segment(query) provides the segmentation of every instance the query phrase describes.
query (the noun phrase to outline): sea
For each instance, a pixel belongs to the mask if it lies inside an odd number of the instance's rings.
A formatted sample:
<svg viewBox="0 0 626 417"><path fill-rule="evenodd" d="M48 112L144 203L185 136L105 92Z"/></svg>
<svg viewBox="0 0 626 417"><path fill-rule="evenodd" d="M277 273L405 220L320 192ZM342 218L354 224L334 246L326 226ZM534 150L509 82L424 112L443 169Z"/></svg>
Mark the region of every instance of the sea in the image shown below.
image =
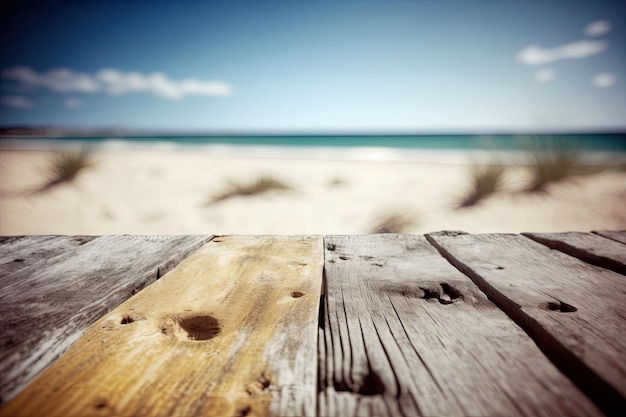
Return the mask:
<svg viewBox="0 0 626 417"><path fill-rule="evenodd" d="M72 136L46 137L15 137L5 136L0 139L0 144L4 147L33 149L42 148L74 148L78 146L117 151L130 150L192 151L209 152L218 156L342 160L367 160L465 163L469 161L479 162L497 159L499 163L519 160L519 156L534 152L554 149L575 150L592 162L626 163L626 133L599 133L587 134L577 133L573 134L535 134L531 135L509 134L477 135L140 135Z"/></svg>

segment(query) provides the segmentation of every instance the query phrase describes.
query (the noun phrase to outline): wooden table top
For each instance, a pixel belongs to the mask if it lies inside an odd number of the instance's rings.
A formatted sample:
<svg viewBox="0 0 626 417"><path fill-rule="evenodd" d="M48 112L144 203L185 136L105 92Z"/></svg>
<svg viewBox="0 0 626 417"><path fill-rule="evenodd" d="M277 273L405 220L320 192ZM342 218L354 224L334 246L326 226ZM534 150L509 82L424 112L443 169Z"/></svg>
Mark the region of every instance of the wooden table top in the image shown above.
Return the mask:
<svg viewBox="0 0 626 417"><path fill-rule="evenodd" d="M0 237L0 416L502 416L506 415L547 416L626 415L626 231L603 231L588 233L467 234L460 232L440 232L424 235L290 236L35 236Z"/></svg>

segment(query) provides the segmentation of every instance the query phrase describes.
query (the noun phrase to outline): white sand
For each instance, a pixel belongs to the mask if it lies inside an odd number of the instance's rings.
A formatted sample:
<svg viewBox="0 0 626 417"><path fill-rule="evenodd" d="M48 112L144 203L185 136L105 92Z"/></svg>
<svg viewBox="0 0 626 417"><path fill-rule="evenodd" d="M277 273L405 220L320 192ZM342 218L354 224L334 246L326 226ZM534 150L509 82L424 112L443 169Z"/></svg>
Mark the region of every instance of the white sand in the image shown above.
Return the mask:
<svg viewBox="0 0 626 417"><path fill-rule="evenodd" d="M473 233L534 231L539 232L626 229L626 172L606 172L567 180L550 186L547 193L521 193L526 181L526 173L519 169L509 172L506 192L493 196L474 207L459 210L455 208L469 181L468 166L456 164L303 160L216 156L209 152L150 150L101 151L95 155L96 165L81 172L73 183L58 185L43 193L33 194L24 193L46 184L46 170L51 154L46 151L1 149L0 154L0 235L47 234L350 234L370 233L377 220L389 214L403 213L412 217L416 223L406 229L406 233L423 233L441 230L462 230ZM293 191L249 197L239 197L206 206L207 200L224 189L229 181L253 180L264 174L282 179L293 187Z"/></svg>

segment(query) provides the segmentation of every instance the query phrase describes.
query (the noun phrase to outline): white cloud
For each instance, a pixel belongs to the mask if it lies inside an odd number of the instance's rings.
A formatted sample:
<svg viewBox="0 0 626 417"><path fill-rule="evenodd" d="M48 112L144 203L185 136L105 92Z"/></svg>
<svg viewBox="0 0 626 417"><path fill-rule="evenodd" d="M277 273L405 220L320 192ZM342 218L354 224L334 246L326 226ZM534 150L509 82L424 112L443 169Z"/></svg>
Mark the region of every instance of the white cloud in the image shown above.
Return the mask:
<svg viewBox="0 0 626 417"><path fill-rule="evenodd" d="M8 96L4 96L0 99L3 106L13 107L18 108L29 108L34 107L34 103L26 97L14 95L10 95Z"/></svg>
<svg viewBox="0 0 626 417"><path fill-rule="evenodd" d="M6 79L16 81L24 86L33 88L38 87L46 88L58 92L75 92L92 93L98 91L98 84L86 74L79 73L63 68L53 70L40 74L27 67L15 67L7 69L2 72L2 77Z"/></svg>
<svg viewBox="0 0 626 417"><path fill-rule="evenodd" d="M520 62L529 65L540 65L563 59L575 59L586 58L597 54L607 49L607 42L598 40L598 41L583 40L573 43L563 45L552 49L548 49L533 45L528 46L519 51L516 55L516 59Z"/></svg>
<svg viewBox="0 0 626 417"><path fill-rule="evenodd" d="M77 108L82 107L83 102L79 99L74 97L70 98L69 98L64 101L64 105L69 108Z"/></svg>
<svg viewBox="0 0 626 417"><path fill-rule="evenodd" d="M597 36L601 36L611 31L612 30L612 26L610 22L605 20L600 20L589 23L584 29L584 33L588 36L596 37Z"/></svg>
<svg viewBox="0 0 626 417"><path fill-rule="evenodd" d="M605 87L609 87L615 84L616 80L616 78L613 74L605 73L595 75L592 79L592 84L598 87L604 88Z"/></svg>
<svg viewBox="0 0 626 417"><path fill-rule="evenodd" d="M535 79L541 82L546 82L551 80L554 79L555 75L554 71L551 69L542 69L535 72Z"/></svg>
<svg viewBox="0 0 626 417"><path fill-rule="evenodd" d="M112 68L103 69L92 75L76 72L63 68L52 70L41 74L27 67L15 67L3 70L2 75L4 79L17 82L25 87L34 88L45 88L57 92L72 92L85 93L106 92L113 95L121 95L134 92L151 92L156 95L170 99L181 99L189 95L220 96L227 96L232 94L232 89L229 84L219 81L205 81L194 79L172 80L162 73L145 74L137 72L123 72Z"/></svg>

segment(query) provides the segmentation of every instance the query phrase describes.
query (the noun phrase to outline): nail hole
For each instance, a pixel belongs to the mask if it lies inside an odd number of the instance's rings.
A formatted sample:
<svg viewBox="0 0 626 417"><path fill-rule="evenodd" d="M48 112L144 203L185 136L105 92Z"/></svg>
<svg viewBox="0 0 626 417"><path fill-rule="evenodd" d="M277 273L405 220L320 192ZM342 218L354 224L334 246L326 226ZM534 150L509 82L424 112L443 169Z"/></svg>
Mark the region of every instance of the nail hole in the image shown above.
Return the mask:
<svg viewBox="0 0 626 417"><path fill-rule="evenodd" d="M197 341L208 340L216 336L221 330L219 323L216 319L207 315L205 316L194 316L181 319L178 324L182 330L186 333L187 339Z"/></svg>
<svg viewBox="0 0 626 417"><path fill-rule="evenodd" d="M299 298L305 295L303 292L297 291L293 291L295 292L291 292L291 296L294 298Z"/></svg>
<svg viewBox="0 0 626 417"><path fill-rule="evenodd" d="M557 300L556 302L550 301L540 305L539 307L543 309L551 311L555 311L565 313L576 312L577 308L569 304Z"/></svg>
<svg viewBox="0 0 626 417"><path fill-rule="evenodd" d="M107 405L108 405L106 400L101 400L97 402L95 406L96 409L102 409L107 407Z"/></svg>
<svg viewBox="0 0 626 417"><path fill-rule="evenodd" d="M462 293L456 288L446 283L440 283L441 286L444 291L444 294L448 294L452 300L454 300L462 297Z"/></svg>
<svg viewBox="0 0 626 417"><path fill-rule="evenodd" d="M249 415L251 411L251 407L249 405L238 412L237 417L245 417Z"/></svg>
<svg viewBox="0 0 626 417"><path fill-rule="evenodd" d="M271 382L265 375L261 375L258 379L247 386L246 391L249 395L256 395L266 390L270 386Z"/></svg>

